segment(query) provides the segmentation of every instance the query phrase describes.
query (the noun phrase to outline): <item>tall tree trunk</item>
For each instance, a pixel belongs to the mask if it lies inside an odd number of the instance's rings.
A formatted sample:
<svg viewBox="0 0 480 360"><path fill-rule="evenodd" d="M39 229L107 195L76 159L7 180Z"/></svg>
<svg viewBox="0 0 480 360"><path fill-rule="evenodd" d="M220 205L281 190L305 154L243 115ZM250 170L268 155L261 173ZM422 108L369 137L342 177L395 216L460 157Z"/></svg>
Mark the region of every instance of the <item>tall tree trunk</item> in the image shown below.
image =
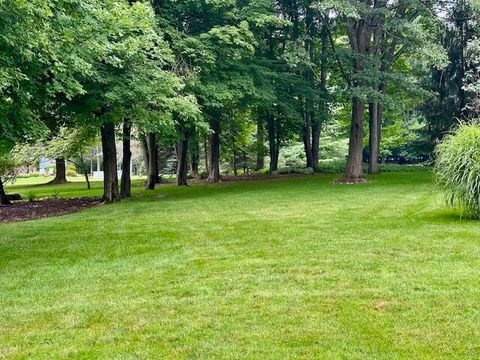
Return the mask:
<svg viewBox="0 0 480 360"><path fill-rule="evenodd" d="M238 170L237 157L237 153L235 137L233 135L232 140L232 158L234 173L235 176L238 176Z"/></svg>
<svg viewBox="0 0 480 360"><path fill-rule="evenodd" d="M132 156L131 149L131 125L127 119L125 119L123 125L123 153L122 166L121 189L121 198L124 199L131 197L131 172L130 174Z"/></svg>
<svg viewBox="0 0 480 360"><path fill-rule="evenodd" d="M322 124L326 124L328 120L329 109L328 108L329 102L328 98L329 96L327 87L329 56L328 49L329 45L328 32L328 24L324 23L322 27L321 36L321 49L320 72L320 97L318 105L318 116L312 124L312 143L313 165L314 168L318 168L320 157L320 137Z"/></svg>
<svg viewBox="0 0 480 360"><path fill-rule="evenodd" d="M352 120L350 134L349 152L346 176L345 175L347 181L359 181L363 176L362 161L363 155L363 136L364 132L363 127L364 103L357 97L354 97L352 101Z"/></svg>
<svg viewBox="0 0 480 360"><path fill-rule="evenodd" d="M220 133L221 129L219 120L213 120L211 123L211 130L213 131L210 135L209 139L210 151L210 159L209 164L210 162L209 176L208 181L213 183L220 182Z"/></svg>
<svg viewBox="0 0 480 360"><path fill-rule="evenodd" d="M147 190L155 190L155 185L159 183L158 164L158 152L157 135L154 133L150 133L147 138L148 146L149 174L147 184Z"/></svg>
<svg viewBox="0 0 480 360"><path fill-rule="evenodd" d="M267 111L268 130L269 150L270 161L270 165L269 169L271 173L278 170L279 149L278 145L277 132L275 120L274 116Z"/></svg>
<svg viewBox="0 0 480 360"><path fill-rule="evenodd" d="M49 183L54 184L63 184L67 183L66 172L66 162L65 158L57 158L56 160L55 158L56 166L56 171L55 178Z"/></svg>
<svg viewBox="0 0 480 360"><path fill-rule="evenodd" d="M317 169L319 165L320 140L320 124L316 121L312 126L312 168Z"/></svg>
<svg viewBox="0 0 480 360"><path fill-rule="evenodd" d="M303 115L304 119L303 138L303 139L306 158L306 167L309 168L313 167L313 163L312 144L311 142L312 138L310 118L309 110L305 111ZM308 108L309 107L308 100L307 103L306 107Z"/></svg>
<svg viewBox="0 0 480 360"><path fill-rule="evenodd" d="M304 117L304 125L303 138L306 156L306 164L308 168L313 168L315 165L315 157L319 157L314 155L313 141L317 140L313 137L314 131L313 127L316 122L315 111L315 75L310 67L307 67L305 73L305 80L309 87L305 98ZM313 39L315 39L317 30L315 20L314 22L315 15L314 11L311 7L307 7L305 20L307 31L307 36L305 36L305 49L308 54L309 59L312 63L316 63L316 54Z"/></svg>
<svg viewBox="0 0 480 360"><path fill-rule="evenodd" d="M210 167L209 166L209 138L206 136L205 135L203 143L204 147L204 155L205 167L205 171L208 175Z"/></svg>
<svg viewBox="0 0 480 360"><path fill-rule="evenodd" d="M377 123L378 121L377 130L378 131L377 136L378 140L377 145L377 152L379 155L380 158L380 152L382 137L383 116L383 110L384 108L382 103L380 101L377 105Z"/></svg>
<svg viewBox="0 0 480 360"><path fill-rule="evenodd" d="M10 202L5 192L2 179L0 177L0 205L10 205Z"/></svg>
<svg viewBox="0 0 480 360"><path fill-rule="evenodd" d="M178 141L177 148L177 186L188 186L188 157L189 133L186 131L182 131L180 140Z"/></svg>
<svg viewBox="0 0 480 360"><path fill-rule="evenodd" d="M257 151L256 170L258 171L262 170L265 166L265 132L263 119L262 119L260 115L257 120L257 132L256 143Z"/></svg>
<svg viewBox="0 0 480 360"><path fill-rule="evenodd" d="M362 100L355 95L352 100L352 117L351 124L348 162L345 177L347 181L356 182L362 179L363 175L362 162L363 158L364 112L364 104ZM353 71L355 76L363 73L365 64L365 58L368 54L371 41L372 29L372 25L369 19L362 18L358 19L352 18L348 20L348 35L350 44L354 54ZM355 78L351 85L356 88L362 87L362 81Z"/></svg>
<svg viewBox="0 0 480 360"><path fill-rule="evenodd" d="M378 136L379 132L378 125L379 127L378 116L378 103L374 102L370 102L369 107L369 163L368 174L375 174L379 173L378 158L379 160L379 138Z"/></svg>
<svg viewBox="0 0 480 360"><path fill-rule="evenodd" d="M189 143L190 163L190 168L191 172L194 177L198 177L199 173L200 153L200 146L199 141L198 134L196 134L190 139Z"/></svg>
<svg viewBox="0 0 480 360"><path fill-rule="evenodd" d="M119 200L120 196L118 186L117 161L116 153L115 134L115 125L112 123L107 123L101 126L102 147L104 163L104 188L103 201L110 203Z"/></svg>
<svg viewBox="0 0 480 360"><path fill-rule="evenodd" d="M380 157L380 152L382 137L383 116L384 112L384 106L382 102L381 101L377 103L377 134L376 151L379 157ZM383 95L385 94L385 90L386 86L383 82L379 88L380 93Z"/></svg>

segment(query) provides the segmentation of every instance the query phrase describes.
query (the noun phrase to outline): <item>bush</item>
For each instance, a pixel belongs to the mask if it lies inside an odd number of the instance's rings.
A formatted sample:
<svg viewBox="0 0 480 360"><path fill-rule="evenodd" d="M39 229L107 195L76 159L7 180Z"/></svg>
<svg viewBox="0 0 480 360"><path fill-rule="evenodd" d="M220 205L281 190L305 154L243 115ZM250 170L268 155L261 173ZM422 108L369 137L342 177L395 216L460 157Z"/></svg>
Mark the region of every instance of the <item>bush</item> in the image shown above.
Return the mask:
<svg viewBox="0 0 480 360"><path fill-rule="evenodd" d="M34 202L37 198L37 194L33 191L29 191L26 195L28 201L30 202Z"/></svg>
<svg viewBox="0 0 480 360"><path fill-rule="evenodd" d="M288 167L283 167L285 168L280 168L272 174L281 175L293 174L308 175L313 175L315 171L311 168L306 168Z"/></svg>
<svg viewBox="0 0 480 360"><path fill-rule="evenodd" d="M69 177L74 177L78 176L78 173L73 169L69 169L71 168L67 169L66 174Z"/></svg>
<svg viewBox="0 0 480 360"><path fill-rule="evenodd" d="M441 144L437 146L435 170L437 185L445 191L447 201L450 206L459 208L465 216L480 218L480 124L476 123L474 124L462 124L454 131L445 137Z"/></svg>

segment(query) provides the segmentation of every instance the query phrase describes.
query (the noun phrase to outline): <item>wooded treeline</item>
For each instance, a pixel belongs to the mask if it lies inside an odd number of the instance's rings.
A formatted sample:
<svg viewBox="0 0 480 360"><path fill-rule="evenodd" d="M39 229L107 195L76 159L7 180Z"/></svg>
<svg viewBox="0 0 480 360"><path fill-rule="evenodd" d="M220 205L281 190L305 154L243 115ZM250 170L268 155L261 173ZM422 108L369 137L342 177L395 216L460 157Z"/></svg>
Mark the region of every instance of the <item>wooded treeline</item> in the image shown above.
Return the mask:
<svg viewBox="0 0 480 360"><path fill-rule="evenodd" d="M73 134L84 144L100 133L104 166L104 200L110 202L130 196L131 183L129 166L124 166L120 184L117 174L116 139L123 142L123 165L131 162L130 142L134 138L142 143L149 176L146 187L152 190L159 181L159 153L175 143L177 162L177 184L186 186L189 173L196 176L201 165L208 169L208 181L219 182L222 155L230 157L235 172L248 158L258 172L265 167L265 158L269 159L269 171L277 171L280 149L292 140L300 140L304 146L306 168L318 169L321 131L333 121L349 118L349 147L345 181L356 182L363 178L363 161L368 158L370 173L377 173L385 125L400 119L406 122L415 114L424 125L417 130L424 140L414 144L424 153L431 153L434 145L458 119L474 120L480 108L480 31L477 3L465 0L235 0L154 0L150 1L102 0L32 0L27 2L5 1L0 3L0 190L1 203L6 202L1 179L11 166L10 151L17 144L55 138L61 131ZM56 152L60 166L71 149Z"/></svg>

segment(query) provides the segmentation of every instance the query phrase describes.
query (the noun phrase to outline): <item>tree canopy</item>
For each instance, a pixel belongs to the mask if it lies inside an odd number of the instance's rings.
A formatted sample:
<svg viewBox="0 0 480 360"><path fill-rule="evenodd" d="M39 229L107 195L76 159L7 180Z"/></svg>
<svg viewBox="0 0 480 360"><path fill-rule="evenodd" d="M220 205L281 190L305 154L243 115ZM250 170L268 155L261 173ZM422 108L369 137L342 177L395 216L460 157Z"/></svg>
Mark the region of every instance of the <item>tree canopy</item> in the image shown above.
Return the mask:
<svg viewBox="0 0 480 360"><path fill-rule="evenodd" d="M435 145L458 119L472 119L478 116L480 101L480 36L477 1L365 0L223 0L215 1L171 0L139 1L113 0L0 1L0 155L6 160L15 144L55 141L59 131L75 134L89 128L101 134L105 179L104 200L112 201L119 199L116 144L122 127L124 162L129 163L130 139L142 142L153 187L158 178L160 148L175 148L178 184L186 185L188 172L198 175L201 166L212 182L219 181L222 172L231 167L237 174L240 161L244 171L261 171L268 160L270 172L278 171L283 149L302 143L304 166L321 172L322 148L350 139L344 180L355 182L363 180L364 162L369 162L368 172L379 172L378 163L389 155L429 158Z"/></svg>

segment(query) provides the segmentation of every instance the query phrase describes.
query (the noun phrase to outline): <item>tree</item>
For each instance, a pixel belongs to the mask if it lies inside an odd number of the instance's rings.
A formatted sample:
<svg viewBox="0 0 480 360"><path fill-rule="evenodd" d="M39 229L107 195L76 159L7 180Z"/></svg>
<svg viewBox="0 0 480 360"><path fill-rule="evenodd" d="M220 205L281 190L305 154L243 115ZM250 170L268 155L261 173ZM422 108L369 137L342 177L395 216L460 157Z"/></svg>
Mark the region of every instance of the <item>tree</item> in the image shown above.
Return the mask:
<svg viewBox="0 0 480 360"><path fill-rule="evenodd" d="M73 44L67 41L58 45L64 51L70 49L71 55L53 67L59 71L54 72L51 83L52 91L64 98L65 112L71 115L79 126L92 125L100 127L104 164L104 200L109 203L120 199L117 172L117 161L115 141L117 124L122 123L125 117L142 128L170 123L177 96L183 85L181 81L171 69L174 57L158 32L152 8L147 4L140 2L130 3L118 0L94 1L93 8L83 8L73 14L69 21L75 24L75 31L82 35L83 42ZM161 118L160 124L155 124L155 117Z"/></svg>
<svg viewBox="0 0 480 360"><path fill-rule="evenodd" d="M5 192L4 183L9 180L14 176L14 171L16 164L14 160L10 154L6 151L0 147L0 205L10 205L10 201L8 197Z"/></svg>

